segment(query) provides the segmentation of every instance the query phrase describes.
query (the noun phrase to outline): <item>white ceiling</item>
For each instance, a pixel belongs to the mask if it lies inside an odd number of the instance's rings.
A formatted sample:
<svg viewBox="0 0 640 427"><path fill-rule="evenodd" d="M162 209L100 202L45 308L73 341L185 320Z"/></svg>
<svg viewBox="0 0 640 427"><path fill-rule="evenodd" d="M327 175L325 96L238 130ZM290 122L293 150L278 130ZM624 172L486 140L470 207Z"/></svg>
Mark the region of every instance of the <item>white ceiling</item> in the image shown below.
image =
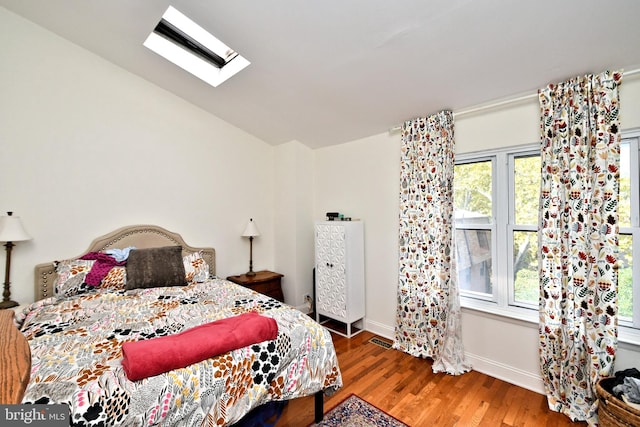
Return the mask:
<svg viewBox="0 0 640 427"><path fill-rule="evenodd" d="M296 140L312 148L337 144L381 133L409 119L447 109L458 111L492 101L533 93L546 84L586 73L623 68L627 70L640 68L640 0L539 0L535 1L491 0L181 0L0 0L0 5L36 23L274 145ZM252 62L250 66L217 88L210 87L141 45L170 3Z"/></svg>

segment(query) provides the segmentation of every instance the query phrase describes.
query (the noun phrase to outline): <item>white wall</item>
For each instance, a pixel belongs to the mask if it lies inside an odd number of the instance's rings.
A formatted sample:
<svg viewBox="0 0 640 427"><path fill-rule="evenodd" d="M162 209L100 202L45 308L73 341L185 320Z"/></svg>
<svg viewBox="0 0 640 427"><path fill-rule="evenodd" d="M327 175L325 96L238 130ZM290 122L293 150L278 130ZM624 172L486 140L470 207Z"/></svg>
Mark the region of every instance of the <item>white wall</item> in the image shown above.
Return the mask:
<svg viewBox="0 0 640 427"><path fill-rule="evenodd" d="M372 137L315 151L315 220L324 220L326 212L339 212L355 219L361 219L364 224L365 256L366 309L367 329L388 336L395 323L395 309L398 263L399 156L400 152L400 142L397 135L382 134Z"/></svg>
<svg viewBox="0 0 640 427"><path fill-rule="evenodd" d="M40 263L81 254L93 238L125 225L140 223L156 224L181 234L189 244L199 246L214 246L217 250L218 275L225 276L247 272L249 254L248 241L240 236L249 217L254 218L262 234L254 243L254 269L273 268L274 220L273 147L165 91L0 7L0 212L15 211L34 240L17 243L12 256L12 298L20 302L33 301L33 265ZM0 257L0 271L4 272L4 253Z"/></svg>
<svg viewBox="0 0 640 427"><path fill-rule="evenodd" d="M396 133L378 135L344 144L316 150L316 167L315 216L321 219L326 211L337 211L363 219L365 226L366 286L366 328L391 339L394 333L398 260L397 253L400 134ZM465 350L475 369L539 392L543 390L538 367L538 325L509 319L464 308L462 316L463 339ZM532 143L539 140L539 111L537 97L498 109L457 117L455 123L456 154ZM640 78L624 80L621 91L621 119L624 130L640 126ZM620 347L616 366L617 370L636 365L640 357L640 347L622 343Z"/></svg>
<svg viewBox="0 0 640 427"><path fill-rule="evenodd" d="M282 284L285 301L305 312L309 312L309 307L304 304L304 295L313 296L314 239L313 232L313 191L314 187L313 176L313 151L307 147L296 141L276 146L274 219L275 237L275 270L279 272L287 272L282 280Z"/></svg>

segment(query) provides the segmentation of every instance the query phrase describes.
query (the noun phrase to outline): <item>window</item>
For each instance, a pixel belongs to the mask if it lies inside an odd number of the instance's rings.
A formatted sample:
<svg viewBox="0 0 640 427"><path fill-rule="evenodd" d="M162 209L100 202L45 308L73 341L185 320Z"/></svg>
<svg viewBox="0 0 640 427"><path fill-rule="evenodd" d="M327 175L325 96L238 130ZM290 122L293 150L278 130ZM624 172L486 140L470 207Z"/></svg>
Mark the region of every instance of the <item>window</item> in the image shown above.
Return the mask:
<svg viewBox="0 0 640 427"><path fill-rule="evenodd" d="M458 279L460 289L465 291L467 295L486 300L492 300L494 293L494 285L492 264L495 229L493 206L493 179L494 159L489 158L456 165L454 172L454 192L456 235L456 247Z"/></svg>
<svg viewBox="0 0 640 427"><path fill-rule="evenodd" d="M640 328L640 299L640 170L640 149L639 145L640 131L634 134L624 135L621 145L621 157L619 203L619 254L618 285L619 325Z"/></svg>
<svg viewBox="0 0 640 427"><path fill-rule="evenodd" d="M163 15L161 20L147 38L143 44L150 49L207 83L215 87L246 67L251 63L186 16L170 5Z"/></svg>
<svg viewBox="0 0 640 427"><path fill-rule="evenodd" d="M537 322L539 290L537 251L538 247L537 229L541 163L538 143L506 149L458 155L454 173L454 190L455 224L458 278L462 305L503 315ZM632 132L623 132L621 149L619 224L620 228L619 249L619 323L621 327L621 339L640 343L640 333L630 328L640 329L640 239L640 130Z"/></svg>
<svg viewBox="0 0 640 427"><path fill-rule="evenodd" d="M540 178L540 158L537 144L508 150L498 150L484 153L458 156L454 174L454 196L458 281L464 305L499 312L507 311L533 320L538 303L537 231Z"/></svg>
<svg viewBox="0 0 640 427"><path fill-rule="evenodd" d="M538 246L537 230L538 224L539 200L541 165L540 157L539 153L515 154L509 154L509 165L508 172L511 183L509 192L512 196L509 200L510 213L508 231L508 240L512 262L508 266L512 282L508 283L509 289L509 304L530 308L537 308L539 297L539 277L537 256Z"/></svg>

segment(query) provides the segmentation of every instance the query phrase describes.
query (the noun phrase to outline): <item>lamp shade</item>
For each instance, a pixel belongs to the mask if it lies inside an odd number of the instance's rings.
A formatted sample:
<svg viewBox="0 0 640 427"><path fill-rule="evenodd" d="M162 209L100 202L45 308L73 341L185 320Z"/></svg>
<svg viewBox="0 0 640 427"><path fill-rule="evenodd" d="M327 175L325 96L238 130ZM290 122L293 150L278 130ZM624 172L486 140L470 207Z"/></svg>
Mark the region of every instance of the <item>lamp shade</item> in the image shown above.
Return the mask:
<svg viewBox="0 0 640 427"><path fill-rule="evenodd" d="M8 212L7 216L0 217L0 242L11 242L31 240L31 236L26 232L19 217L12 215L12 212Z"/></svg>
<svg viewBox="0 0 640 427"><path fill-rule="evenodd" d="M260 235L260 233L257 227L253 221L254 220L250 219L242 235L242 237L255 237Z"/></svg>

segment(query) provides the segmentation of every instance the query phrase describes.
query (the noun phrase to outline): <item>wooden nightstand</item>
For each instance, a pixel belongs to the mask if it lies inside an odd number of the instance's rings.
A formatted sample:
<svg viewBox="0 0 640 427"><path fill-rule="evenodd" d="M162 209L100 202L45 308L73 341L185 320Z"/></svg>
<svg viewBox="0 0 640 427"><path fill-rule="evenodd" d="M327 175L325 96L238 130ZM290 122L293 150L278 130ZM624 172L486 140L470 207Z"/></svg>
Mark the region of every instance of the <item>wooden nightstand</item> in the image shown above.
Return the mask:
<svg viewBox="0 0 640 427"><path fill-rule="evenodd" d="M251 289L271 297L281 302L284 302L284 298L281 285L281 278L285 276L281 274L269 271L259 271L253 276L247 276L246 274L227 277L227 280Z"/></svg>
<svg viewBox="0 0 640 427"><path fill-rule="evenodd" d="M17 306L11 308L11 310L12 310L17 314L23 311L26 307L30 305L31 304L24 303L26 304L20 304Z"/></svg>

